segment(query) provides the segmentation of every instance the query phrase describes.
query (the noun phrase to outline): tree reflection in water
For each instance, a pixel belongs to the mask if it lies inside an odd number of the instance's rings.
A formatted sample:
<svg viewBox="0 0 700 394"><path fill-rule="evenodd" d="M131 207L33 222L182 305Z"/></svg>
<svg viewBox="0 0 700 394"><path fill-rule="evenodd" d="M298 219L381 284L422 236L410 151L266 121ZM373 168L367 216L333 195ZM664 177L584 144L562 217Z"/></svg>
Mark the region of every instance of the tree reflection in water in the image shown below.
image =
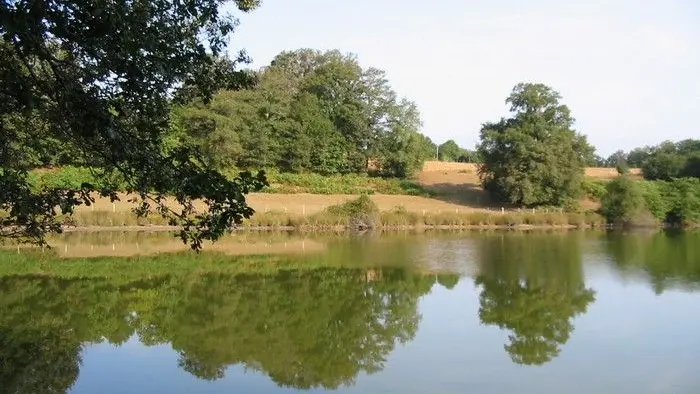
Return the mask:
<svg viewBox="0 0 700 394"><path fill-rule="evenodd" d="M479 243L479 272L474 281L481 288L479 316L483 324L496 326L510 331L509 338L510 343L504 346L514 363L528 365L540 365L550 361L560 353L561 347L568 341L574 328L572 320L578 315L585 313L590 303L594 301L594 290L585 287L579 238L567 235L553 234L529 235L521 234L505 238L501 235L483 237Z"/></svg>
<svg viewBox="0 0 700 394"><path fill-rule="evenodd" d="M275 275L244 275L210 274L160 278L143 282L113 283L107 280L68 280L28 277L0 279L0 328L2 371L3 392L37 392L58 393L67 391L78 375L81 344L102 342L103 338L115 344L121 344L135 333L145 345L168 343L180 354L179 367L200 378L212 380L224 377L226 367L241 365L268 375L277 385L305 389L316 387L331 388L352 384L360 372L370 374L383 369L386 357L396 344L410 341L415 335L420 318L417 309L418 299L429 291L435 282L434 276L412 274L400 269L329 269L281 271Z"/></svg>

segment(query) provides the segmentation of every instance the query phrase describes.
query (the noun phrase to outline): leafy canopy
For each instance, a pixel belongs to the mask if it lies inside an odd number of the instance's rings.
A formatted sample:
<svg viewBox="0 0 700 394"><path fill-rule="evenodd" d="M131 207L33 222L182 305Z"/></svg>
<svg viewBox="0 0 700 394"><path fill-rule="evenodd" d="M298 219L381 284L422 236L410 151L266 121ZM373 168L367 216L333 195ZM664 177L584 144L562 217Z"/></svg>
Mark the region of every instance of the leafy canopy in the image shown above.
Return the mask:
<svg viewBox="0 0 700 394"><path fill-rule="evenodd" d="M280 53L269 66L256 73L257 84L250 89L234 91L226 90L217 94L209 104L194 100L178 111L181 123L198 125L179 134L178 141L187 141L199 146L217 146L219 150L209 150L212 163L222 168L275 168L285 172L312 172L325 175L351 173L377 173L384 176L405 177L422 167L423 160L434 155L435 147L428 138L418 132L422 123L415 103L399 97L390 87L384 71L374 68L362 68L354 55L344 54L337 50L325 51L299 49ZM241 152L233 156L229 153Z"/></svg>
<svg viewBox="0 0 700 394"><path fill-rule="evenodd" d="M42 243L46 232L62 230L59 215L72 213L75 205L91 203L95 191L116 199L115 187L84 184L79 189L63 188L33 189L28 181L28 170L39 161L55 154L56 146L69 146L73 163L122 174L128 186L125 191L139 196L141 203L136 209L141 216L155 210L183 228L180 237L197 249L203 239L217 239L224 231L253 213L245 202L244 194L265 184L264 176L243 173L231 180L215 170L197 146L181 146L168 150L163 140L170 127L170 111L173 99L184 100L197 96L206 102L218 89L240 87L247 78L235 71L235 65L247 59L244 54L233 60L221 58L229 35L237 25L237 19L221 12L219 0L188 0L182 1L148 0L100 2L86 1L5 1L0 2L0 182L0 210L7 213L0 218L1 235ZM257 0L235 0L236 9L246 12L260 5ZM193 200L203 200L209 209L205 212L195 212ZM177 201L177 208L165 203L166 194Z"/></svg>
<svg viewBox="0 0 700 394"><path fill-rule="evenodd" d="M529 206L546 205L563 205L579 195L584 172L585 163L593 156L593 149L588 143L585 137L572 129L574 121L567 106L560 103L560 95L550 87L539 83L518 83L506 101L513 115L509 118L503 118L497 123L488 122L481 128L481 142L478 148L478 153L483 160L480 176L485 189L497 199L506 203Z"/></svg>

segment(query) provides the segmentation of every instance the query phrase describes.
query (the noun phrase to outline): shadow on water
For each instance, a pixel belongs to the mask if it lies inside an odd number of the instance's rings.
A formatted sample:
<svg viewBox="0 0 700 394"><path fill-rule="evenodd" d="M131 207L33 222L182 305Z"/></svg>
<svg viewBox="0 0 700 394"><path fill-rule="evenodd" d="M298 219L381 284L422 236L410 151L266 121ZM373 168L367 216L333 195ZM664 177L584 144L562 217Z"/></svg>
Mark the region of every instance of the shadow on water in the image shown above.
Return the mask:
<svg viewBox="0 0 700 394"><path fill-rule="evenodd" d="M485 232L424 236L402 235L323 239L323 253L249 260L218 254L176 254L124 259L114 257L76 260L37 258L6 252L0 256L5 264L0 273L0 393L66 393L77 379L84 345L106 342L119 345L136 336L144 346L168 344L178 353L178 368L203 380L216 380L225 377L227 367L238 365L265 375L279 386L300 389L321 388L330 389L354 384L359 375L381 372L395 346L413 341L420 324L419 301L437 286L452 289L468 276L478 290L478 318L482 324L508 331L505 350L516 364L543 365L558 356L573 333L575 317L583 315L595 301L595 290L585 285L584 258L592 247L612 261L612 267L622 274L644 276L657 293L669 288L697 289L700 278L700 233L557 233Z"/></svg>

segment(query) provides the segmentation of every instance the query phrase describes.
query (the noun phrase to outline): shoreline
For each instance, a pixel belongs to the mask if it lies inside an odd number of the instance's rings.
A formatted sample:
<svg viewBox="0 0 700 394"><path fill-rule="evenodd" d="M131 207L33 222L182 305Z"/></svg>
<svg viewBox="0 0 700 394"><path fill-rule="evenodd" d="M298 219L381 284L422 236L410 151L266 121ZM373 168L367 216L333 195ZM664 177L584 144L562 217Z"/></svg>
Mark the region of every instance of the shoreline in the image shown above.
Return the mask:
<svg viewBox="0 0 700 394"><path fill-rule="evenodd" d="M251 231L262 232L272 232L276 231L289 232L345 232L349 233L367 231L400 231L423 230L542 230L561 229L565 230L582 229L599 229L610 228L606 226L594 226L586 225L582 226L572 225L539 225L522 224L518 225L396 225L381 226L360 230L353 229L348 226L319 226L307 225L299 227L291 226L242 226L229 230L233 232ZM151 232L167 232L178 231L183 228L179 226L153 225L129 225L127 226L66 226L61 230L65 233L76 232L107 232L111 231L128 232L146 231Z"/></svg>

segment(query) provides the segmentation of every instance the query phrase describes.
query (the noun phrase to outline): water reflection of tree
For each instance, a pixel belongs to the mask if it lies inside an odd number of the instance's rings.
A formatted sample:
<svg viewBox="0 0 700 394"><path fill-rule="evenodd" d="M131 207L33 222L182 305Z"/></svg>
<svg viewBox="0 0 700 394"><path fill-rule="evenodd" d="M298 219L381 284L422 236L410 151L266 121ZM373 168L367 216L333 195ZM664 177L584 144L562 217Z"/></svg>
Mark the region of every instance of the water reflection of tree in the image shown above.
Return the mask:
<svg viewBox="0 0 700 394"><path fill-rule="evenodd" d="M550 361L560 353L561 348L568 340L574 328L572 318L585 312L590 303L594 301L594 290L585 287L581 262L580 242L577 234L562 235L525 234L506 236L493 235L483 238L479 244L479 272L474 282L481 287L479 317L484 324L497 326L510 331L509 338L510 343L504 346L515 363L527 365L540 365Z"/></svg>
<svg viewBox="0 0 700 394"><path fill-rule="evenodd" d="M414 275L399 269L374 270L371 275L363 269L316 269L284 272L273 275L234 276L226 274L209 274L155 279L139 283L118 284L103 280L63 280L40 278L6 278L0 280L0 326L2 381L14 377L14 392L20 392L31 383L31 392L65 392L77 377L81 344L103 341L103 337L113 343L122 343L136 333L146 345L168 343L180 354L179 367L203 379L223 378L226 367L238 364L264 373L279 385L297 388L333 388L352 383L359 373L372 373L383 369L386 355L399 343L411 340L416 332L420 317L417 312L418 298L430 290L435 280L432 276ZM43 349L43 353L24 352L32 346ZM51 347L42 341L53 340ZM60 332L65 337L55 341Z"/></svg>
<svg viewBox="0 0 700 394"><path fill-rule="evenodd" d="M72 386L78 375L81 360L80 356L81 346L60 333L49 331L28 330L24 327L4 327L0 332L0 393L6 394L33 393L39 394L60 393L67 392Z"/></svg>
<svg viewBox="0 0 700 394"><path fill-rule="evenodd" d="M638 272L645 273L656 293L660 294L667 289L675 287L697 289L700 284L700 232L694 231L667 231L641 232L610 232L606 234L605 239L606 250L619 270L626 272Z"/></svg>

